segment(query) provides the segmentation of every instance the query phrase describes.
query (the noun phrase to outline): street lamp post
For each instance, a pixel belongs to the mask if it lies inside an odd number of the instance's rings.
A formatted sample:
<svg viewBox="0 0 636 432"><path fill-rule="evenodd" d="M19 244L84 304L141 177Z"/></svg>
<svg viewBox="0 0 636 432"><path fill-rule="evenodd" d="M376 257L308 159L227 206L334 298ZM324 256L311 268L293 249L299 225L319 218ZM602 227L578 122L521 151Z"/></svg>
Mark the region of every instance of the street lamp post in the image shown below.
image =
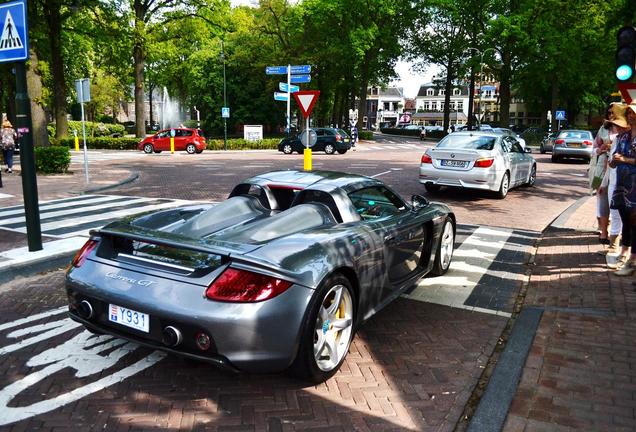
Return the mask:
<svg viewBox="0 0 636 432"><path fill-rule="evenodd" d="M477 107L477 117L479 128L481 125L481 108L482 96L483 64L483 60L484 54L490 50L496 51L494 48L487 48L483 51L473 47L468 49L476 51L480 54L480 62L479 85L479 99Z"/></svg>

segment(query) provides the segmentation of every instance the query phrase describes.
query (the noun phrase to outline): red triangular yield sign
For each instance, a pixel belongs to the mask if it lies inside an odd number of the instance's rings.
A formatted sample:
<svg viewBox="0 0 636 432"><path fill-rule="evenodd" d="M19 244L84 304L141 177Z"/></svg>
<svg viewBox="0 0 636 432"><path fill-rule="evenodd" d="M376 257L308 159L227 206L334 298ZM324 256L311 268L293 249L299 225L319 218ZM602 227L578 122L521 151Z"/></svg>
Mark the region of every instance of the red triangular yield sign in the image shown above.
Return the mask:
<svg viewBox="0 0 636 432"><path fill-rule="evenodd" d="M310 115L320 93L320 91L316 90L307 90L305 91L300 91L292 93L300 108L302 112L304 118L306 118Z"/></svg>
<svg viewBox="0 0 636 432"><path fill-rule="evenodd" d="M619 90L623 98L627 104L631 104L633 100L636 100L636 83L626 83L622 82L617 84Z"/></svg>

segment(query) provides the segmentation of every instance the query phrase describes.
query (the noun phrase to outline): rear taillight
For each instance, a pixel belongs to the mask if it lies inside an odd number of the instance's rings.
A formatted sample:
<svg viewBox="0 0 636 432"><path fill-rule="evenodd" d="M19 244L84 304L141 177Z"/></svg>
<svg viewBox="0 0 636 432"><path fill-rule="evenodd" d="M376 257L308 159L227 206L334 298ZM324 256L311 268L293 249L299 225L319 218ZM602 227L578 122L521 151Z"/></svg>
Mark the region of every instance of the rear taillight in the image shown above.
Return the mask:
<svg viewBox="0 0 636 432"><path fill-rule="evenodd" d="M289 288L293 283L272 277L243 270L231 268L227 268L207 289L205 293L206 299L229 302L258 302L270 299L280 294Z"/></svg>
<svg viewBox="0 0 636 432"><path fill-rule="evenodd" d="M83 264L87 257L96 246L99 243L95 240L88 240L76 254L73 259L71 263L72 267L79 268Z"/></svg>
<svg viewBox="0 0 636 432"><path fill-rule="evenodd" d="M336 134L336 141L340 142L341 140L342 142L342 136L338 134Z"/></svg>
<svg viewBox="0 0 636 432"><path fill-rule="evenodd" d="M555 139L555 144L557 145L561 145L565 143L565 140L561 139L557 139L556 141Z"/></svg>
<svg viewBox="0 0 636 432"><path fill-rule="evenodd" d="M475 162L474 167L479 168L487 168L492 166L494 162L494 158L483 158L481 159L477 159Z"/></svg>
<svg viewBox="0 0 636 432"><path fill-rule="evenodd" d="M429 155L425 154L424 154L421 159L421 163L432 163L432 159Z"/></svg>
<svg viewBox="0 0 636 432"><path fill-rule="evenodd" d="M583 145L588 146L594 145L593 144L593 142L589 140L584 140L583 143Z"/></svg>

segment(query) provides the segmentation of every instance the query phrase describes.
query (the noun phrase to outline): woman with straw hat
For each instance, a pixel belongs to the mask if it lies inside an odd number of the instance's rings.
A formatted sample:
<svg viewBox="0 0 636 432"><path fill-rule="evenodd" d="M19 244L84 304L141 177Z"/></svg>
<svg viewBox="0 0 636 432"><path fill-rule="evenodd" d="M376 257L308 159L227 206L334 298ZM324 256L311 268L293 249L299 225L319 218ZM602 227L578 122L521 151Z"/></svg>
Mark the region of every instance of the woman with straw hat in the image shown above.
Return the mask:
<svg viewBox="0 0 636 432"><path fill-rule="evenodd" d="M9 120L4 120L0 134L0 138L3 151L3 157L7 167L5 171L12 174L13 156L15 148L15 141L17 137L16 131L13 129L12 125Z"/></svg>

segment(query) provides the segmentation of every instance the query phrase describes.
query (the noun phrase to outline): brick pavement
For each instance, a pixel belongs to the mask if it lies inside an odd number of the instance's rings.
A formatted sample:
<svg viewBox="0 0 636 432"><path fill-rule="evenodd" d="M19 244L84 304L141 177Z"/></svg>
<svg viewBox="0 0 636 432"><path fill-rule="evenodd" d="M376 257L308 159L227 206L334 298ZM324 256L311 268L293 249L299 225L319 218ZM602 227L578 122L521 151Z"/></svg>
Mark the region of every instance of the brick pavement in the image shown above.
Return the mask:
<svg viewBox="0 0 636 432"><path fill-rule="evenodd" d="M607 270L604 257L596 253L602 249L596 239L594 212L595 198L590 198L572 214L563 229L548 228L544 233L538 247L524 305L541 307L544 311L504 427L505 431L631 431L636 430L636 294L632 285L633 277L617 277Z"/></svg>

